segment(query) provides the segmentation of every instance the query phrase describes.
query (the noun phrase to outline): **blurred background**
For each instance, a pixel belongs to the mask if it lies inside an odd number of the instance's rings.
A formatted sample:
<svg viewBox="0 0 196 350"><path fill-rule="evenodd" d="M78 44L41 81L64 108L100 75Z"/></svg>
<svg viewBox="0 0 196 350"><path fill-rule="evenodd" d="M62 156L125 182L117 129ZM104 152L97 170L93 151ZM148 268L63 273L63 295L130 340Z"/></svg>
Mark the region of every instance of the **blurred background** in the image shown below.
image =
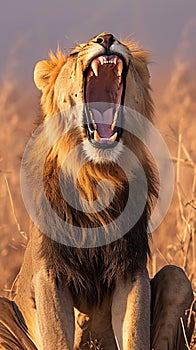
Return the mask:
<svg viewBox="0 0 196 350"><path fill-rule="evenodd" d="M0 20L0 46L1 50L0 69L0 292L6 294L9 290L12 282L20 267L28 234L28 218L21 198L20 187L20 160L26 143L34 126L35 121L39 114L39 93L34 86L33 79L33 70L37 61L47 58L50 49L55 51L58 45L63 49L69 50L78 43L85 42L93 36L103 31L109 31L119 38L137 41L142 47L151 51L151 62L150 66L151 80L155 105L155 124L167 143L171 153L176 174L176 183L174 197L169 212L161 226L153 233L152 254L152 259L149 265L151 276L163 266L169 263L180 265L185 269L195 289L196 252L195 227L194 215L196 206L195 201L196 167L195 139L196 131L196 47L195 43L196 31L196 0L150 0L92 1L38 0L31 1L19 0L7 0L1 5Z"/></svg>

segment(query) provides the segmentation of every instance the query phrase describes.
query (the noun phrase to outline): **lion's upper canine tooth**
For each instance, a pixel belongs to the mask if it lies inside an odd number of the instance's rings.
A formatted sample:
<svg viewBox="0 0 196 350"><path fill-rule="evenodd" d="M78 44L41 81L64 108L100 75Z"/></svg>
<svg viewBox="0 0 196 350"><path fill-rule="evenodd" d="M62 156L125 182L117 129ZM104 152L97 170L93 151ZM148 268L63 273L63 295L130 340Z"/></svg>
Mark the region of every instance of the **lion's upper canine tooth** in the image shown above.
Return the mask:
<svg viewBox="0 0 196 350"><path fill-rule="evenodd" d="M107 62L105 57L101 56L98 58L101 64L102 65Z"/></svg>
<svg viewBox="0 0 196 350"><path fill-rule="evenodd" d="M111 128L113 131L116 125L116 122L113 122L111 126Z"/></svg>
<svg viewBox="0 0 196 350"><path fill-rule="evenodd" d="M95 130L94 133L94 140L98 142L101 140L99 139L101 139L99 134L97 130Z"/></svg>
<svg viewBox="0 0 196 350"><path fill-rule="evenodd" d="M118 133L116 132L108 139L113 142L116 141Z"/></svg>
<svg viewBox="0 0 196 350"><path fill-rule="evenodd" d="M122 74L123 67L123 63L121 59L119 59L117 63L117 75L119 78Z"/></svg>
<svg viewBox="0 0 196 350"><path fill-rule="evenodd" d="M98 72L99 62L97 60L93 60L91 64L91 67L96 77L98 76Z"/></svg>
<svg viewBox="0 0 196 350"><path fill-rule="evenodd" d="M115 129L118 117L119 108L118 108L115 113L113 120L113 122L111 126L111 129L114 130Z"/></svg>

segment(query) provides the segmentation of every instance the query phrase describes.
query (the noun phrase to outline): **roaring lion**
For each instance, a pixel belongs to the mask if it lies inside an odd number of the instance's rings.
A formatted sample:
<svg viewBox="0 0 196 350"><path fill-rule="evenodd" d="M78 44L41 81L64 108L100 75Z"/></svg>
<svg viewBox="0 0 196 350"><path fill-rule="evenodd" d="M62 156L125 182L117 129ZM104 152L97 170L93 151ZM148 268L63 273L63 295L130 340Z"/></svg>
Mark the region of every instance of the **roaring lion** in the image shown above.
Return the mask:
<svg viewBox="0 0 196 350"><path fill-rule="evenodd" d="M194 325L187 326L187 312L193 299L193 295L190 283L183 271L176 266L166 266L150 281L146 266L150 251L148 241L150 216L152 208L156 203L158 192L157 172L144 141L148 135L153 115L153 105L150 93L148 62L148 53L132 42L121 42L110 33L103 32L85 44L78 45L67 57L59 49L55 56L52 52L49 59L36 64L34 76L35 84L42 93L41 102L43 114L38 127L26 148L22 163L22 189L25 202L31 218L30 238L26 251L22 267L13 286L10 300L1 297L0 304L0 339L1 349L36 349L43 350L100 349L117 350L186 349L181 320L184 324L189 342Z"/></svg>

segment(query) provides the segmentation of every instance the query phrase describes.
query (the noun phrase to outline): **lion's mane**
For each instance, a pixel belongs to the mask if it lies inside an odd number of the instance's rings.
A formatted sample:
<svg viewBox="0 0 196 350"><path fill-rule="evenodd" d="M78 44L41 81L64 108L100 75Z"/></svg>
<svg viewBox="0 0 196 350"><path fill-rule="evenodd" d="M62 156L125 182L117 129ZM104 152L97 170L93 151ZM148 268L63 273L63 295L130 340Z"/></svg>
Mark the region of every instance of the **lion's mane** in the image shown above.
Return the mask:
<svg viewBox="0 0 196 350"><path fill-rule="evenodd" d="M88 232L95 227L106 227L108 223L112 223L124 210L128 196L128 190L130 185L133 195L133 205L138 194L135 190L140 177L139 171L132 166L132 160L125 154L121 155L120 164L126 165L128 171L126 175L121 166L117 166L113 161L104 161L94 162L88 159L81 168L82 160L85 156L83 151L76 148L83 143L84 132L78 122L76 112L72 117L76 127L67 130L60 137L56 136L65 123L62 103L70 102L69 107L75 107L74 98L80 94L72 89L68 80L68 73L71 80L71 75L79 69L76 65L78 52L83 58L87 56L89 47L84 45L77 47L67 58L59 49L56 55L50 53L50 60L40 64L36 72L40 79L36 78L38 87L43 91L41 102L43 114L40 124L41 126L47 118L53 120L47 132L42 132L39 141L33 150L28 163L32 173L36 173L37 159L41 149L46 148L47 139L53 137L59 139L48 152L43 171L43 179L46 196L52 208L60 218L73 225L81 228L85 241L85 231L88 227ZM153 166L144 144L128 131L123 131L123 142L138 158L146 175L148 190L146 202L143 212L139 219L135 224L126 234L110 243L99 246L95 241L95 247L85 248L75 247L61 244L47 236L43 234L41 256L51 262L51 268L55 270L57 280L61 283L62 279L66 281L76 299L78 294L82 296L91 304L99 303L105 294L112 292L117 278L133 276L146 265L147 256L150 252L148 241L148 225L153 199L157 194L157 183ZM153 105L150 94L149 75L147 68L148 54L133 43L123 43L123 47L131 58L131 68L135 78L137 90L137 105L135 109L151 121L153 113ZM104 209L94 212L86 212L80 203L79 196L91 203L98 198L97 186L101 183L103 201L108 197L110 190L102 180L106 180L113 184L114 196L112 202ZM81 206L81 210L77 210L67 203L63 196L59 182L60 170L63 174L63 182L68 191L72 191L76 202ZM129 75L126 82L125 103L128 107L132 107L132 103L129 97L129 92L132 88ZM74 84L82 85L79 78L83 73L82 68L76 75ZM72 162L63 162L66 157L73 148ZM68 64L66 80L62 81L63 69ZM120 231L121 227L115 227L115 222L111 231L113 235L115 230ZM52 222L51 226L57 231L56 222ZM59 119L54 118L59 113ZM61 227L58 232L63 232Z"/></svg>

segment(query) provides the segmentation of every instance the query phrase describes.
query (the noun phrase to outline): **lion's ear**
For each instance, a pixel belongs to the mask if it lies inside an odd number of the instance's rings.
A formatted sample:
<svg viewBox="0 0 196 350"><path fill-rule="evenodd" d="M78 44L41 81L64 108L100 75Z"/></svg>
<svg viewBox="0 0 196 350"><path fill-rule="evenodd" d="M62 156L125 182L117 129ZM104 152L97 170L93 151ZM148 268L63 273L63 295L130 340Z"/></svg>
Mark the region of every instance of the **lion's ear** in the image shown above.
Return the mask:
<svg viewBox="0 0 196 350"><path fill-rule="evenodd" d="M39 90L43 90L49 82L50 73L52 68L51 65L51 61L47 60L43 60L43 61L38 62L35 67L34 74L34 80L35 84Z"/></svg>

